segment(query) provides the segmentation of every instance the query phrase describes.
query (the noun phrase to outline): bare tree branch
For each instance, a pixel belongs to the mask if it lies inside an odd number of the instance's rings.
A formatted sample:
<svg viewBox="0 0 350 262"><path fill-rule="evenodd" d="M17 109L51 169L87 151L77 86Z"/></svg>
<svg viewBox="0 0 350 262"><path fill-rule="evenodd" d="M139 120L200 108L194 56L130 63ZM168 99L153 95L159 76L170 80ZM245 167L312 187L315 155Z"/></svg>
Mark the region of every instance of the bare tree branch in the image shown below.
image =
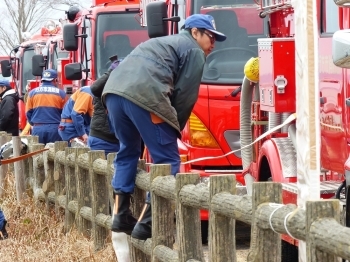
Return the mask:
<svg viewBox="0 0 350 262"><path fill-rule="evenodd" d="M62 12L61 19L65 16L65 12L72 5L76 5L82 7L91 5L91 0L0 0L0 5L2 8L0 15L1 18L0 23L0 54L7 55L16 46L25 41L23 37L23 33L26 32L36 33L47 20L52 20L52 13L56 14Z"/></svg>

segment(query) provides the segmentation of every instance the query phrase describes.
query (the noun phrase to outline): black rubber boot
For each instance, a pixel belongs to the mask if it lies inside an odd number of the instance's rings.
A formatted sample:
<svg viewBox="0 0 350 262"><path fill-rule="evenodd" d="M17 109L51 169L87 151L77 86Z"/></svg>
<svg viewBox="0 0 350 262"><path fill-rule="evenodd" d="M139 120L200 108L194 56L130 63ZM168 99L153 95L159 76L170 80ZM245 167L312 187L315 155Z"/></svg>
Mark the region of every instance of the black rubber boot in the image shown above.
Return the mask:
<svg viewBox="0 0 350 262"><path fill-rule="evenodd" d="M114 232L123 232L129 235L130 235L134 228L137 222L137 219L132 216L132 213L130 209L130 204L131 196L130 194L126 194L119 191L115 191L117 192L114 192L115 199L114 212L112 224L112 229L110 229Z"/></svg>
<svg viewBox="0 0 350 262"><path fill-rule="evenodd" d="M6 230L6 226L7 222L5 219L3 227L0 231L1 232L0 235L0 240L6 239L8 238L8 234Z"/></svg>
<svg viewBox="0 0 350 262"><path fill-rule="evenodd" d="M141 214L139 219L131 234L131 237L141 240L145 240L152 237L152 216L151 205L150 203L146 203Z"/></svg>

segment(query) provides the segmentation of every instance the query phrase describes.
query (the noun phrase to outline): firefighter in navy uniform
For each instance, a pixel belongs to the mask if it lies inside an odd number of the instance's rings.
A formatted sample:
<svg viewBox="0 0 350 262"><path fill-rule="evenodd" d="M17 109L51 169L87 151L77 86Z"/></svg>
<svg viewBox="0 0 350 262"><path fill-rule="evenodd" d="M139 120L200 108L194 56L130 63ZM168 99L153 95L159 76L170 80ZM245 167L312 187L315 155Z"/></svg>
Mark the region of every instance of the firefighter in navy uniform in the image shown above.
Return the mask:
<svg viewBox="0 0 350 262"><path fill-rule="evenodd" d="M40 86L30 91L27 98L26 107L26 115L28 121L32 127L32 135L39 137L39 143L48 143L62 140L58 133L58 126L60 122L61 114L64 105L67 100L67 97L65 92L57 87L57 71L53 69L48 69L43 72Z"/></svg>
<svg viewBox="0 0 350 262"><path fill-rule="evenodd" d="M124 232L137 239L144 240L151 237L151 207L149 197L138 221L133 216L130 210L130 196L134 191L138 160L140 155L140 146L142 138L155 164L171 164L171 171L174 176L179 171L180 161L177 140L189 117L197 99L206 57L213 50L215 41L224 41L227 36L215 30L215 23L212 16L197 14L186 18L184 29L180 34L151 39L137 46L109 76L102 95L102 100L107 109L111 127L120 142L120 149L114 162L115 172L112 180L115 196L115 203L112 230L116 232Z"/></svg>
<svg viewBox="0 0 350 262"><path fill-rule="evenodd" d="M75 138L79 138L83 143L87 144L90 128L90 124L93 113L93 96L91 90L89 86L84 86L76 91L69 99L62 110L61 119L59 127L59 133L63 141L68 141L70 145L71 140Z"/></svg>

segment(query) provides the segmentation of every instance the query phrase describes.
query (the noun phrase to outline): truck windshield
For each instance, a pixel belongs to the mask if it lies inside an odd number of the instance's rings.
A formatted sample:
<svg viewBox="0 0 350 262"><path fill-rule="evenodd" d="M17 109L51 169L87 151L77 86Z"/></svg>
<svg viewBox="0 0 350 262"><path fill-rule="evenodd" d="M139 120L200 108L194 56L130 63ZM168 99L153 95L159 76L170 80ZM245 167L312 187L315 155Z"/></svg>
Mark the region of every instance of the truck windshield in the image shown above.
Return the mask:
<svg viewBox="0 0 350 262"><path fill-rule="evenodd" d="M55 49L54 53L49 55L49 64L52 63L52 68L57 70L57 60L61 58L68 58L69 56L69 52L57 50L58 49L56 45L55 47Z"/></svg>
<svg viewBox="0 0 350 262"><path fill-rule="evenodd" d="M27 80L34 80L35 78L35 77L32 73L32 58L35 54L34 49L26 49L24 52L23 57L21 62L22 64L22 76L21 87L18 89L20 89L22 93L20 94L25 94L26 92L25 88L27 84Z"/></svg>
<svg viewBox="0 0 350 262"><path fill-rule="evenodd" d="M197 0L192 2L192 14L198 13L212 15L215 21L216 29L226 35L227 39L223 42L216 42L212 53L208 55L204 69L203 74L202 82L210 84L241 84L244 76L243 72L245 63L252 57L256 57L258 54L257 38L265 37L265 31L264 20L259 18L256 4L251 0Z"/></svg>
<svg viewBox="0 0 350 262"><path fill-rule="evenodd" d="M109 57L117 55L120 60L124 58L140 43L148 39L147 28L141 27L139 22L134 17L139 13L135 12L125 12L123 13L107 13L98 15L97 20L95 55L95 69L97 78L107 71L111 63Z"/></svg>

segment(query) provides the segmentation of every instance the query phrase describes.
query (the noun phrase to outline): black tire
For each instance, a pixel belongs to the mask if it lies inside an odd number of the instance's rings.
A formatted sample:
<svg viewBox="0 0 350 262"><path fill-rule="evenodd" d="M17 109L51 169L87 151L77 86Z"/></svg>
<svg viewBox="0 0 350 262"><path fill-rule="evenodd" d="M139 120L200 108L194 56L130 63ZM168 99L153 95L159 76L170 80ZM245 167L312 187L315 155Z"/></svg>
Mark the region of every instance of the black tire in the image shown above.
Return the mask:
<svg viewBox="0 0 350 262"><path fill-rule="evenodd" d="M281 248L282 257L281 262L298 262L298 247L291 244L283 240L282 239Z"/></svg>

